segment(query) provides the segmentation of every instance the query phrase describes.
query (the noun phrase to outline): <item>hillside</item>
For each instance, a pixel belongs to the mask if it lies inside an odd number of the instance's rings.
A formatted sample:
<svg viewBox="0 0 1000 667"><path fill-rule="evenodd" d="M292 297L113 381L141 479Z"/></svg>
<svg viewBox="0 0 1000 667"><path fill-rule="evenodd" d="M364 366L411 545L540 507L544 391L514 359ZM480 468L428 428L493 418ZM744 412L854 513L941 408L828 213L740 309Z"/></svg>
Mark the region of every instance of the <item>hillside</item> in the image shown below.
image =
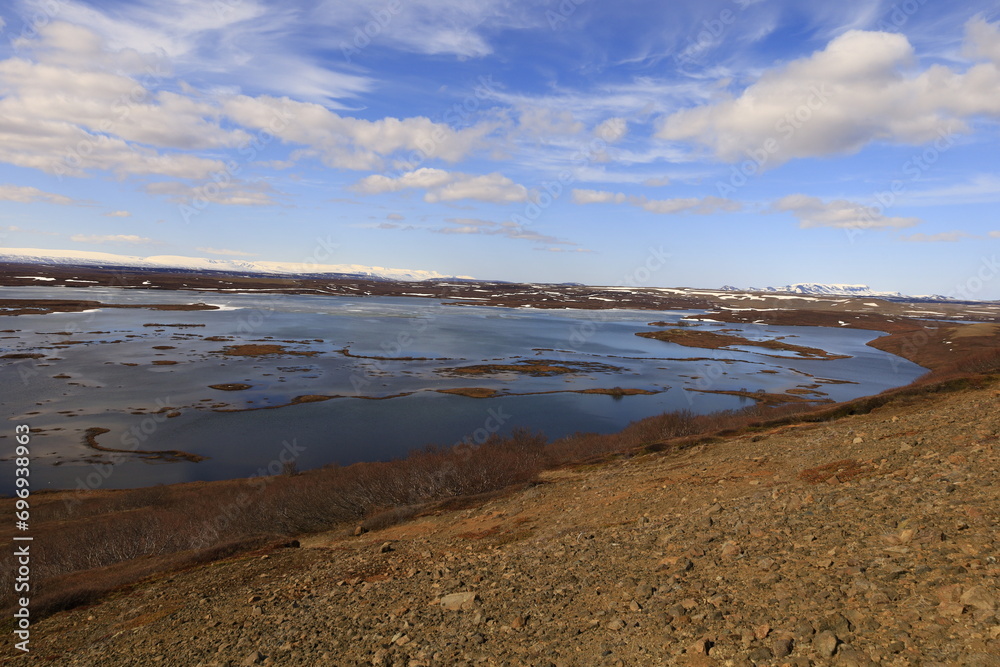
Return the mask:
<svg viewBox="0 0 1000 667"><path fill-rule="evenodd" d="M356 537L348 531L303 537L301 548L276 548L153 579L98 604L54 615L35 626L35 653L62 665L464 665L1000 665L1000 622L996 616L1000 506L1000 389L993 380L966 389L898 398L871 413L747 434L670 453L654 453L543 473L541 483L468 509L441 511Z"/></svg>

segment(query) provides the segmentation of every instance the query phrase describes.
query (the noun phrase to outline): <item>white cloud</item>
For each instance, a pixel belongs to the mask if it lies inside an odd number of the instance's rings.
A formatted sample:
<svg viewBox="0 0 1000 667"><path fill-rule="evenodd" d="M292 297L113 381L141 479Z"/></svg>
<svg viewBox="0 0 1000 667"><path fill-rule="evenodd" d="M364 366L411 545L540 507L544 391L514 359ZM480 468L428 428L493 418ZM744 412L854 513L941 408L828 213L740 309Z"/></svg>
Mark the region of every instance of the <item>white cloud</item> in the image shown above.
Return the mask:
<svg viewBox="0 0 1000 667"><path fill-rule="evenodd" d="M966 26L966 52L970 57L987 59L1000 67L1000 23L990 24L979 16L969 21Z"/></svg>
<svg viewBox="0 0 1000 667"><path fill-rule="evenodd" d="M533 3L526 0L415 0L374 4L360 0L325 0L312 16L327 28L328 39L350 58L361 58L368 41L400 50L433 55L452 55L462 57L482 57L494 52L487 35L499 29L521 29L547 25L546 12ZM366 28L371 36L364 40Z"/></svg>
<svg viewBox="0 0 1000 667"><path fill-rule="evenodd" d="M1000 117L1000 66L994 62L973 64L963 72L938 64L913 74L914 50L903 34L851 30L832 40L824 50L766 72L736 97L675 112L661 119L658 138L695 143L709 148L719 160L731 162L758 155L770 167L794 158L852 153L875 141L921 145L944 134L967 131L965 120L978 116ZM996 26L972 23L969 39L979 45Z"/></svg>
<svg viewBox="0 0 1000 667"><path fill-rule="evenodd" d="M445 221L453 226L435 229L431 231L446 234L468 234L499 235L510 239L541 243L566 245L575 246L575 243L528 229L511 221L499 223L487 220L470 218L450 218Z"/></svg>
<svg viewBox="0 0 1000 667"><path fill-rule="evenodd" d="M198 251L210 254L224 256L229 256L252 257L256 254L236 250L226 249L219 249L208 247L196 247Z"/></svg>
<svg viewBox="0 0 1000 667"><path fill-rule="evenodd" d="M197 72L198 79L212 81L222 86L242 85L340 106L336 100L369 90L373 82L368 77L335 70L318 62L304 35L302 12L295 9L269 6L258 0L244 0L209 3L192 0L178 0L169 6L147 0L137 0L115 7L114 12L105 12L78 0L59 0L58 18L96 33L112 52L141 55L145 59L154 56L168 58L180 75ZM98 57L92 43L82 39L82 32L74 36L66 43L89 60ZM25 0L27 16L48 10L48 0ZM297 32L297 40L287 38Z"/></svg>
<svg viewBox="0 0 1000 667"><path fill-rule="evenodd" d="M0 201L10 201L24 203L44 202L63 205L69 205L82 203L67 196L46 192L32 186L0 185Z"/></svg>
<svg viewBox="0 0 1000 667"><path fill-rule="evenodd" d="M487 145L489 135L504 124L497 119L458 130L423 117L368 120L340 115L320 104L270 96L255 97L221 91L198 91L175 76L163 58L149 55L155 40L145 45L122 32L122 25L110 25L91 10L70 1L69 13L95 28L55 21L40 28L38 38L24 41L20 56L0 60L0 162L38 169L55 175L80 177L99 170L122 175L156 175L204 181L226 170L226 161L219 158L220 150L255 151L274 138L301 147L291 158L315 157L334 168L383 170L385 158L397 153L454 162ZM163 51L182 60L192 46L163 40ZM210 27L215 19L204 15L200 20ZM268 70L282 70L278 63L269 63ZM295 78L283 69L283 77Z"/></svg>
<svg viewBox="0 0 1000 667"><path fill-rule="evenodd" d="M663 187L669 185L671 182L671 178L664 176L662 177L651 177L645 180L644 180L642 184L648 187Z"/></svg>
<svg viewBox="0 0 1000 667"><path fill-rule="evenodd" d="M956 242L966 238L973 238L971 234L961 231L956 230L954 231L944 232L933 234L929 234L919 233L907 236L900 237L900 240L910 242Z"/></svg>
<svg viewBox="0 0 1000 667"><path fill-rule="evenodd" d="M528 201L530 194L527 188L496 172L485 175L473 175L432 168L422 168L401 175L395 178L378 174L369 176L352 186L353 190L362 194L370 195L416 188L425 190L424 200L430 203L470 199L494 203L516 203Z"/></svg>
<svg viewBox="0 0 1000 667"><path fill-rule="evenodd" d="M628 124L626 119L618 117L613 117L604 121L594 129L594 135L609 143L616 143L625 137L628 131Z"/></svg>
<svg viewBox="0 0 1000 667"><path fill-rule="evenodd" d="M113 211L103 214L107 217L119 217L124 218L131 217L132 214L126 210L117 210Z"/></svg>
<svg viewBox="0 0 1000 667"><path fill-rule="evenodd" d="M632 204L652 213L661 214L672 214L684 212L689 212L699 214L709 214L717 212L732 212L741 210L743 205L732 200L711 196L707 196L703 198L678 198L663 200L649 200L644 196L636 197L628 197L628 203Z"/></svg>
<svg viewBox="0 0 1000 667"><path fill-rule="evenodd" d="M418 153L422 159L433 158L454 162L465 158L473 151L486 145L486 138L500 126L499 122L485 122L458 130L424 117L415 117L403 119L389 117L374 121L342 116L331 111L322 105L266 96L254 97L239 95L225 100L222 108L226 116L245 127L273 133L284 141L308 147L307 154L315 155L330 167L361 170L374 170L384 168L383 158L397 152Z"/></svg>
<svg viewBox="0 0 1000 667"><path fill-rule="evenodd" d="M990 231L988 234L989 237L994 238L1000 238L1000 230L996 230L994 231Z"/></svg>
<svg viewBox="0 0 1000 667"><path fill-rule="evenodd" d="M825 202L818 198L801 194L792 194L784 197L772 203L771 210L778 212L791 212L799 221L799 226L803 228L826 227L858 229L901 228L909 227L919 224L921 220L915 217L897 217L885 216L880 207L873 207L845 200L834 200Z"/></svg>
<svg viewBox="0 0 1000 667"><path fill-rule="evenodd" d="M661 200L651 200L644 196L630 195L605 191L573 189L573 202L582 205L599 203L629 204L655 214L670 214L685 213L706 214L737 211L742 210L742 205L732 200L711 196L700 198L677 198Z"/></svg>
<svg viewBox="0 0 1000 667"><path fill-rule="evenodd" d="M519 130L532 137L550 138L561 135L576 135L584 131L584 124L575 118L572 112L568 110L562 110L543 107L526 106L521 108L519 116Z"/></svg>
<svg viewBox="0 0 1000 667"><path fill-rule="evenodd" d="M217 183L213 181L205 184L193 185L177 181L166 181L147 184L143 189L150 194L166 196L172 202L197 207L209 203L226 205L257 206L273 205L277 203L273 197L276 193L269 183L262 181L248 182L234 179L227 182Z"/></svg>
<svg viewBox="0 0 1000 667"><path fill-rule="evenodd" d="M574 189L572 192L572 198L574 203L582 205L600 203L623 203L626 198L624 194L586 189Z"/></svg>
<svg viewBox="0 0 1000 667"><path fill-rule="evenodd" d="M132 235L88 235L79 234L71 236L72 241L80 243L103 244L132 244L132 245L153 243L153 239Z"/></svg>

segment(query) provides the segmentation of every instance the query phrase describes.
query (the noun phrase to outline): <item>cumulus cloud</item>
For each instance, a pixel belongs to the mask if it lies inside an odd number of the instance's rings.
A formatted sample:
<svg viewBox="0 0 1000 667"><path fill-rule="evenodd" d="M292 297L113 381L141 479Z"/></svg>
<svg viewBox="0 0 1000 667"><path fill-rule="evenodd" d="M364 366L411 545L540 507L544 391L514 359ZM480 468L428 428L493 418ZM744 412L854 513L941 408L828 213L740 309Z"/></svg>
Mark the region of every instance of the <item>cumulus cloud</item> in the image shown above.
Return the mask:
<svg viewBox="0 0 1000 667"><path fill-rule="evenodd" d="M1000 65L1000 23L989 23L980 17L978 17L968 22L966 29L967 36L965 50L968 55L973 58L983 58L991 61L995 64Z"/></svg>
<svg viewBox="0 0 1000 667"><path fill-rule="evenodd" d="M459 161L487 144L487 137L502 124L498 121L487 121L462 129L454 129L446 124L434 122L424 116L401 119L389 117L373 121L338 115L321 105L268 96L252 97L238 94L224 101L222 110L228 118L245 127L272 133L285 142L305 146L302 156L315 156L328 166L347 169L372 170L384 168L384 158L398 152L415 153L422 159L436 158L449 162Z"/></svg>
<svg viewBox="0 0 1000 667"><path fill-rule="evenodd" d="M860 229L905 228L919 224L921 220L915 217L898 217L886 216L880 207L873 207L842 199L825 202L819 198L802 194L792 194L784 197L772 203L771 210L775 212L791 212L799 221L799 226L803 228L826 227Z"/></svg>
<svg viewBox="0 0 1000 667"><path fill-rule="evenodd" d="M574 203L581 204L599 204L603 203L628 204L655 214L670 214L685 213L706 214L738 211L742 209L742 205L732 200L711 196L700 198L677 198L661 200L649 199L645 196L629 195L605 191L574 189L572 194Z"/></svg>
<svg viewBox="0 0 1000 667"><path fill-rule="evenodd" d="M153 243L153 239L137 236L139 235L88 235L78 234L70 237L72 241L81 243L102 244L128 244L133 245Z"/></svg>
<svg viewBox="0 0 1000 667"><path fill-rule="evenodd" d="M994 238L1000 238L1000 230L996 230L994 231L990 231L988 234L989 237Z"/></svg>
<svg viewBox="0 0 1000 667"><path fill-rule="evenodd" d="M933 234L916 233L912 235L900 237L900 240L908 242L956 242L966 238L973 238L973 235L966 232L956 230L954 231L944 232Z"/></svg>
<svg viewBox="0 0 1000 667"><path fill-rule="evenodd" d="M903 34L851 30L832 40L824 50L769 71L735 97L675 112L659 120L658 138L705 146L721 161L733 162L749 157L773 167L794 158L854 153L874 141L920 145L946 134L967 131L966 119L978 116L1000 117L1000 97L993 92L1000 87L1000 64L995 60L973 64L963 71L940 64L914 72L914 50ZM967 41L979 57L995 58L997 25L976 21L968 24Z"/></svg>
<svg viewBox="0 0 1000 667"><path fill-rule="evenodd" d="M388 157L401 155L454 162L489 144L489 136L504 124L495 119L460 129L422 117L369 120L340 115L326 105L267 95L253 97L222 89L199 91L176 77L163 58L137 51L130 39L112 49L107 34L121 36L121 31L102 23L94 29L55 20L39 29L38 38L24 42L19 56L0 60L0 119L0 162L42 170L52 175L81 177L100 170L122 176L162 176L203 181L227 170L227 160L220 158L221 151L238 151L241 161L251 160L274 139L296 148L291 159L316 158L329 167L362 170L384 169ZM175 44L177 54L187 54L187 46Z"/></svg>
<svg viewBox="0 0 1000 667"><path fill-rule="evenodd" d="M10 201L24 203L44 202L63 205L79 204L79 202L67 196L46 192L32 186L0 185L0 201Z"/></svg>
<svg viewBox="0 0 1000 667"><path fill-rule="evenodd" d="M484 175L474 175L447 171L434 168L421 168L403 174L395 178L378 174L369 176L356 183L352 188L356 192L369 195L400 191L406 189L425 189L424 200L430 203L468 199L494 203L516 203L529 201L530 190L497 172Z"/></svg>
<svg viewBox="0 0 1000 667"><path fill-rule="evenodd" d="M122 218L131 217L132 214L126 210L115 210L117 211L112 211L104 214L105 217L120 217Z"/></svg>

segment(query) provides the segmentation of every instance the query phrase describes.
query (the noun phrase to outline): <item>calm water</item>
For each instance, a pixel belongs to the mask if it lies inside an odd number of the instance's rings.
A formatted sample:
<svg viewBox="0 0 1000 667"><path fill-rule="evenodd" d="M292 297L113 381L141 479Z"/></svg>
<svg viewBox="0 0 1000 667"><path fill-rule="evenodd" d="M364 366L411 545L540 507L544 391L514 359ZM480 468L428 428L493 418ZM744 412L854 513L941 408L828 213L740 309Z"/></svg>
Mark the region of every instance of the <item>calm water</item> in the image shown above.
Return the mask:
<svg viewBox="0 0 1000 667"><path fill-rule="evenodd" d="M696 325L707 330L730 329L749 339L775 338L851 357L837 360L801 359L792 354L750 347L735 351L690 348L634 336L654 321L674 322L692 311L553 311L441 305L437 300L414 298L261 295L33 287L0 289L0 298L74 298L116 303L208 303L224 307L214 311L162 311L119 309L0 318L2 352L45 353L40 360L0 360L2 413L9 418L0 443L11 449L15 424L26 423L39 432L33 438L33 487L77 487L81 483L113 488L246 476L267 468L291 442L300 451L299 468L393 458L424 445L481 440L492 428L503 434L521 425L555 438L578 431L613 432L636 419L681 408L703 413L748 405L747 398L701 393L695 390L766 389L769 393L809 387L840 401L909 383L925 369L865 345L879 333L846 329L720 324ZM210 457L199 463L149 462L131 454L120 456L113 467L82 459L97 454L83 444L82 433L91 426L112 429L100 438L101 445L126 449L178 449ZM469 377L452 374L448 369L476 364L512 364L528 359L552 360L576 368L577 373L545 377L508 373ZM462 387L487 387L511 393L561 392L591 388L638 388L662 393L621 397L567 393L476 399L434 391ZM289 351L316 352L314 356L234 357L220 354L226 345L250 342L284 344ZM314 394L343 396L329 401L288 406L293 397ZM225 383L251 384L247 391L225 392L207 386ZM150 414L166 405L181 413L173 418ZM346 348L351 354L389 359L350 358L339 351ZM192 327L150 326L146 324L205 325ZM232 337L227 341L205 341L205 337ZM80 343L51 348L67 340Z"/></svg>

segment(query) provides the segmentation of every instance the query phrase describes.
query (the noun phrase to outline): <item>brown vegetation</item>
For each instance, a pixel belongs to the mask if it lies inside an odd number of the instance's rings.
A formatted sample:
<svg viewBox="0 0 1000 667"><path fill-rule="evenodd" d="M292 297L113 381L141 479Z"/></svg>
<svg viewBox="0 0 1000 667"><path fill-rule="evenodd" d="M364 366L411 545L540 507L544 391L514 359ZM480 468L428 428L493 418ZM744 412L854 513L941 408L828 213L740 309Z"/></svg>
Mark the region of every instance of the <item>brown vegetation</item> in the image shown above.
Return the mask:
<svg viewBox="0 0 1000 667"><path fill-rule="evenodd" d="M700 330L684 329L672 329L650 332L638 332L637 336L669 342L689 347L696 347L706 349L728 349L737 346L750 346L795 353L805 358L832 359L838 359L849 358L843 355L835 355L821 349L796 345L777 340L751 340L744 337Z"/></svg>
<svg viewBox="0 0 1000 667"><path fill-rule="evenodd" d="M618 372L622 368L596 362L578 362L537 359L527 359L511 364L481 364L459 367L440 369L440 373L464 375L493 375L503 373L520 373L538 377L595 372Z"/></svg>
<svg viewBox="0 0 1000 667"><path fill-rule="evenodd" d="M222 383L218 384L208 385L208 387L214 389L222 391L240 391L250 389L253 385L242 383Z"/></svg>
<svg viewBox="0 0 1000 667"><path fill-rule="evenodd" d="M283 355L312 356L317 355L319 351L302 351L288 350L285 345L273 344L240 344L238 345L227 346L224 350L214 352L230 356L252 356L250 357Z"/></svg>
<svg viewBox="0 0 1000 667"><path fill-rule="evenodd" d="M496 396L498 392L497 390L486 388L447 388L435 390L440 393L441 393L465 396L472 398L490 398Z"/></svg>
<svg viewBox="0 0 1000 667"><path fill-rule="evenodd" d="M178 450L153 450L121 449L104 446L99 444L97 437L110 431L110 429L99 427L86 428L83 439L85 444L92 449L104 452L112 452L133 454L138 455L142 458L152 460L158 460L166 462L175 462L184 461L195 462L204 461L206 457ZM172 413L165 410L160 410L170 417ZM179 416L178 412L172 416Z"/></svg>

